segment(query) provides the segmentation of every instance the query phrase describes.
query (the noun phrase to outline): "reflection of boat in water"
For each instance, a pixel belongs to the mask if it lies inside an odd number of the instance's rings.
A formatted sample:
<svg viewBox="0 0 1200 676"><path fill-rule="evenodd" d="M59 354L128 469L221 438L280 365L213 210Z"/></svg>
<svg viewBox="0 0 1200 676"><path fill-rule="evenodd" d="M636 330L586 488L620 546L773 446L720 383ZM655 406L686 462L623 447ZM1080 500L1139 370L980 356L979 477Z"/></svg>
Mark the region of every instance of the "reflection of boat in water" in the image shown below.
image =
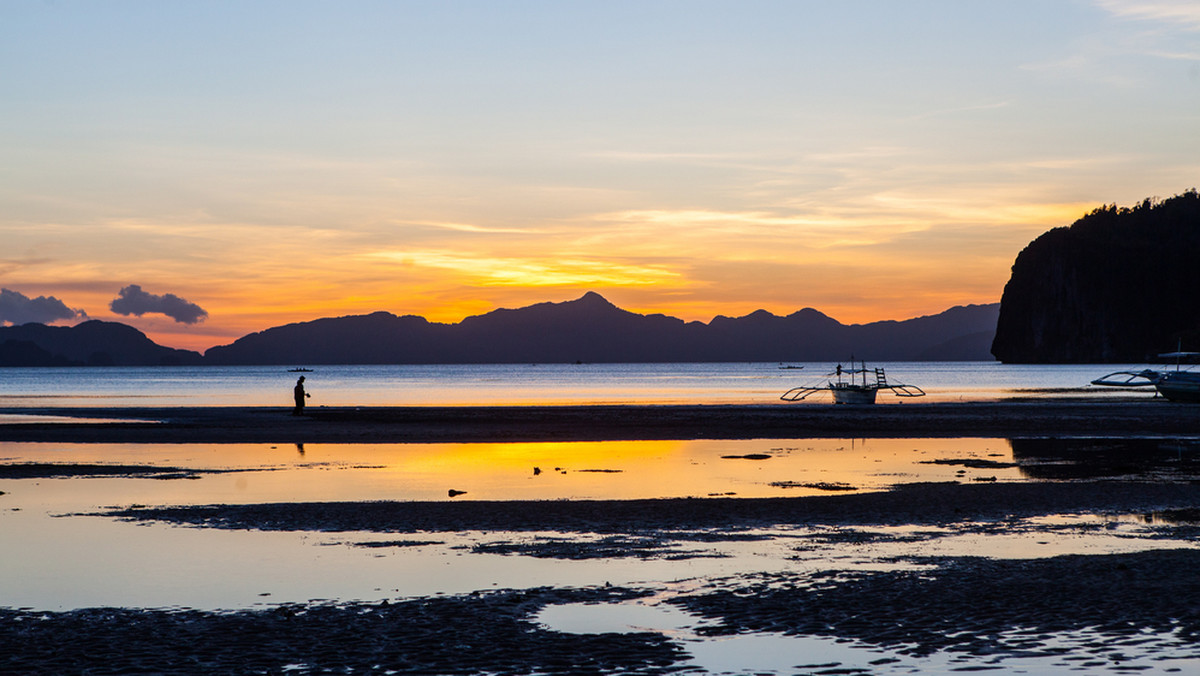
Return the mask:
<svg viewBox="0 0 1200 676"><path fill-rule="evenodd" d="M1160 358L1176 360L1175 369L1144 369L1140 371L1117 371L1092 381L1093 385L1130 388L1154 387L1158 392L1171 401L1200 402L1200 371L1186 370L1180 367L1184 360L1194 360L1200 357L1200 352L1189 352L1178 351L1159 355Z"/></svg>
<svg viewBox="0 0 1200 676"><path fill-rule="evenodd" d="M916 386L898 383L889 383L884 368L878 367L868 369L862 361L856 369L852 359L848 370L839 363L834 372L826 375L823 383L793 388L781 396L782 401L799 401L824 392L831 392L834 404L874 404L879 390L890 390L898 397L915 397L924 396L925 392Z"/></svg>

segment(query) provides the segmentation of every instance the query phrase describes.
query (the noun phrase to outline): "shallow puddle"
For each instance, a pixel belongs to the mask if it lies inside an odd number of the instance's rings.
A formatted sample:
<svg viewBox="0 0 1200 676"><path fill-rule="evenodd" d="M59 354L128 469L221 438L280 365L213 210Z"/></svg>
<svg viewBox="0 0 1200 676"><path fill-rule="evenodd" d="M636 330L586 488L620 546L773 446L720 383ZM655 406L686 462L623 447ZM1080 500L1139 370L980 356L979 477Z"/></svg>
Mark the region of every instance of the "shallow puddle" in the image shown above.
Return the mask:
<svg viewBox="0 0 1200 676"><path fill-rule="evenodd" d="M778 528L737 533L656 533L652 539L605 541L604 537L577 533L438 532L410 534L245 531L124 522L93 514L132 506L393 501L554 500L847 495L918 482L986 483L1039 481L1047 469L1083 464L1079 442L1057 451L1052 444L999 439L836 440L370 445L0 444L0 508L0 536L22 545L0 551L0 596L8 606L60 609L91 606L228 608L323 599L372 600L534 585L665 584L750 571L864 569L909 566L904 557L969 555L1020 558L1075 553L1107 553L1192 544L1163 534L1141 515L1051 515L1002 523L912 526ZM1192 480L1193 441L1134 440L1132 450L1145 464L1106 462L1127 477L1138 472L1179 482ZM1123 457L1119 445L1091 441L1108 459Z"/></svg>
<svg viewBox="0 0 1200 676"><path fill-rule="evenodd" d="M1025 471L1015 463L1009 441L1003 439L861 440L728 440L478 444L334 444L256 445L0 443L0 490L11 490L45 505L128 504L184 504L355 500L438 500L453 497L462 500L627 499L718 496L755 497L800 496L886 489L898 483L940 481L1020 481ZM153 469L189 470L179 476L192 481L148 482L100 476L79 465L122 465L161 475ZM34 491L22 484L5 484L17 467L31 462L58 466L53 481L72 480L68 488L45 482Z"/></svg>
<svg viewBox="0 0 1200 676"><path fill-rule="evenodd" d="M535 618L547 630L575 634L655 632L681 643L689 656L683 665L708 673L729 674L950 674L968 671L996 671L1021 674L1075 674L1083 672L1144 673L1177 673L1193 668L1200 657L1200 651L1188 640L1173 633L1142 632L1119 638L1093 630L1048 633L1018 628L994 637L999 643L1023 646L1017 651L998 651L990 657L950 650L917 656L851 639L766 632L716 636L699 631L712 623L671 606L638 601L612 603L575 603L546 606Z"/></svg>

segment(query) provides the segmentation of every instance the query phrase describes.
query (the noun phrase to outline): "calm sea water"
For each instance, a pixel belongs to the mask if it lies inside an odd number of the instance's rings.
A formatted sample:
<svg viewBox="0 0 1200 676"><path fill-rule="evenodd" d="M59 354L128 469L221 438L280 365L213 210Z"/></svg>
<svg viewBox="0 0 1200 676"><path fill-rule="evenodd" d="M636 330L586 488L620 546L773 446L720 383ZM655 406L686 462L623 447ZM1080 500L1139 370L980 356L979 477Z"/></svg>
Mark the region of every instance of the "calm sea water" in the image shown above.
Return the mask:
<svg viewBox="0 0 1200 676"><path fill-rule="evenodd" d="M779 396L792 387L824 383L835 365L827 363L706 363L698 364L583 364L315 366L305 376L312 406L659 403L780 403ZM225 367L0 368L0 407L87 406L289 406L297 374L279 366ZM889 362L867 365L885 367L890 381L918 385L929 394L922 401L985 400L1025 396L1104 396L1129 392L1089 386L1088 381L1113 371L1142 365L1006 365L995 362ZM879 404L907 401L881 392ZM827 395L814 400L828 403Z"/></svg>

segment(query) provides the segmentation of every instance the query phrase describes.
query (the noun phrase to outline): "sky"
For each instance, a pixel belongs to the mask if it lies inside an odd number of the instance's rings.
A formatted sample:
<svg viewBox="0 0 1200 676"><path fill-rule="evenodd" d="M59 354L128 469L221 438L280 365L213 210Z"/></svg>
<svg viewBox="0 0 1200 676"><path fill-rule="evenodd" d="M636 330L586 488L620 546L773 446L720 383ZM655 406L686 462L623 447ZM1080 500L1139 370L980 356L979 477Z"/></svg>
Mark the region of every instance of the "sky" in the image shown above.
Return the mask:
<svg viewBox="0 0 1200 676"><path fill-rule="evenodd" d="M0 0L0 324L121 321L166 346L202 350L280 324L383 310L449 323L498 308L571 300L595 290L623 309L703 321L764 309L782 316L810 306L846 323L912 318L964 304L998 302L1016 255L1038 235L1106 204L1129 205L1200 186L1200 3L1189 0L821 1L266 1Z"/></svg>

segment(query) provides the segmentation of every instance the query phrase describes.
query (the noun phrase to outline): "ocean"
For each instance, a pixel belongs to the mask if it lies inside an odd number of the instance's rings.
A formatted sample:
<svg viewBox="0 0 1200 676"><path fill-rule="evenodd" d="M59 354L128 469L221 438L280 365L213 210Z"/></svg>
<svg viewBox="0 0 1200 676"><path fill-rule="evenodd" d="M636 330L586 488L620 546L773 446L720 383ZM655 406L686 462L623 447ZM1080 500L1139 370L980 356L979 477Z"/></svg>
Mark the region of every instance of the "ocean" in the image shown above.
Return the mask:
<svg viewBox="0 0 1200 676"><path fill-rule="evenodd" d="M603 404L778 404L780 395L796 386L826 383L836 365L827 363L658 363L646 364L337 365L310 365L311 372L297 373L281 366L0 368L0 408L146 406L290 406L296 376L305 375L311 406ZM983 401L1015 397L1128 395L1128 391L1089 386L1091 380L1111 372L1145 365L1008 365L995 362L869 362L868 367L884 366L890 382L917 385L928 394L921 401ZM907 400L881 393L878 404L900 403ZM809 400L828 403L827 394Z"/></svg>

